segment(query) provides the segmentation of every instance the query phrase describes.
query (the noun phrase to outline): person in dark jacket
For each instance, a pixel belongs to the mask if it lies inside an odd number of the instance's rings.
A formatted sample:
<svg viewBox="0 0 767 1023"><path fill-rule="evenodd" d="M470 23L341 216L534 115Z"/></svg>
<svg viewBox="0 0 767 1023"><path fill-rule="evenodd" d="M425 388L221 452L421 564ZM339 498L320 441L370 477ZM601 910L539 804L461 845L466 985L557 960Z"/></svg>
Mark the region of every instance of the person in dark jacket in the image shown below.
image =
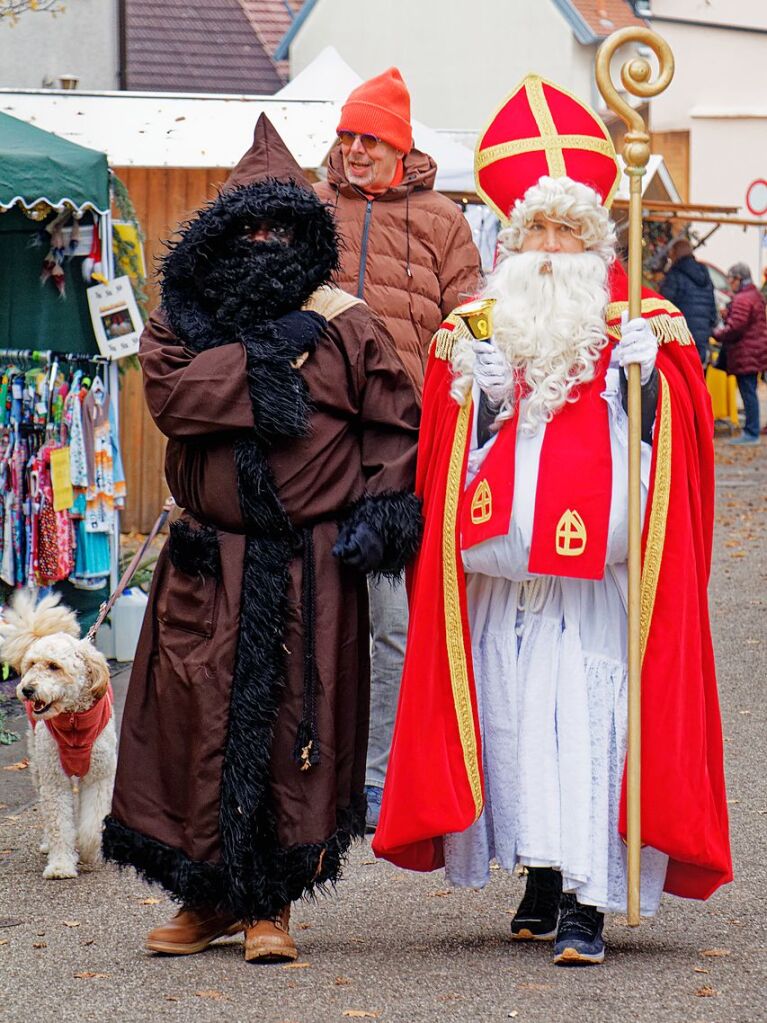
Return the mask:
<svg viewBox="0 0 767 1023"><path fill-rule="evenodd" d="M736 376L745 411L745 422L742 434L730 442L734 444L759 444L760 420L757 392L758 375L767 369L767 316L765 300L752 281L749 267L744 263L736 263L728 270L728 280L733 293L733 298L728 310L725 324L715 332L716 339L722 343L727 372Z"/></svg>
<svg viewBox="0 0 767 1023"><path fill-rule="evenodd" d="M703 365L707 362L709 348L708 344L718 320L713 284L706 268L695 259L690 242L683 237L673 243L670 250L672 264L659 289L662 296L678 307L683 314L693 336Z"/></svg>

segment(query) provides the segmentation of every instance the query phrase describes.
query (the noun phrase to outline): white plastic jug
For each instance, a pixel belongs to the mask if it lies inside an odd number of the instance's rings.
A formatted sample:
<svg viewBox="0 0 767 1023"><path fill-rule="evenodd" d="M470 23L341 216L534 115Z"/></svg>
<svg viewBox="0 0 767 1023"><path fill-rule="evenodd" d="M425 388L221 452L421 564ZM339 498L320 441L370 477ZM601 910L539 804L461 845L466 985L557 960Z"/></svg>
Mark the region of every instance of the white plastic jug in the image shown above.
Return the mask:
<svg viewBox="0 0 767 1023"><path fill-rule="evenodd" d="M128 588L117 600L111 612L112 629L114 637L115 658L119 661L133 661L148 600L147 596L140 588Z"/></svg>

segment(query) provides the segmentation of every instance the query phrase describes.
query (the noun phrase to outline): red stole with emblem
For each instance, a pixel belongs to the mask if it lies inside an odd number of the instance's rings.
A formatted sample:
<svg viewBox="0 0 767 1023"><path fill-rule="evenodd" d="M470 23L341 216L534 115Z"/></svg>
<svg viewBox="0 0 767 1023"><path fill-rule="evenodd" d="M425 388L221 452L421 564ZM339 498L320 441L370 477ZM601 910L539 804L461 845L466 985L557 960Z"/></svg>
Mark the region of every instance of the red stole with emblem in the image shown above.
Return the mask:
<svg viewBox="0 0 767 1023"><path fill-rule="evenodd" d="M580 388L575 401L564 405L546 426L540 455L533 530L528 568L531 573L586 579L603 578L606 558L612 486L612 467L608 405L602 397L610 355L609 344L602 352L594 380ZM508 532L513 506L515 455L519 402L513 417L504 423L477 476L465 491L461 508L461 539L463 550Z"/></svg>

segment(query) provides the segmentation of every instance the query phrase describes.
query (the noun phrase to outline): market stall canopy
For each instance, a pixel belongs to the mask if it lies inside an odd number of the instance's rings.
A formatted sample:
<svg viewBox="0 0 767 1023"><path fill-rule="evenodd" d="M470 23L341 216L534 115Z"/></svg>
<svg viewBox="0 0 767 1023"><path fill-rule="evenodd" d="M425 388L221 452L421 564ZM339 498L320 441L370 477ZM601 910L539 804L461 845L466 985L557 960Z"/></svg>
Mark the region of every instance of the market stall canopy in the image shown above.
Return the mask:
<svg viewBox="0 0 767 1023"><path fill-rule="evenodd" d="M642 194L644 198L678 203L682 201L680 194L666 165L661 155L651 153L646 171L642 178ZM619 187L615 194L614 201L618 209L629 202L630 186L630 180L623 157L619 155L619 159L622 175Z"/></svg>
<svg viewBox="0 0 767 1023"><path fill-rule="evenodd" d="M332 101L335 113L332 137L335 142L335 129L341 106L351 91L363 81L362 77L348 65L333 46L326 46L315 59L275 95L280 98L295 101L316 100L320 99ZM472 150L455 142L417 121L412 119L414 142L416 148L430 155L438 165L436 188L442 191L473 195L475 191L474 176L474 155Z"/></svg>
<svg viewBox="0 0 767 1023"><path fill-rule="evenodd" d="M109 210L109 174L106 155L58 136L8 114L0 112L0 210L5 211L16 205L29 210L41 203L58 210L69 208L78 212L90 209L102 214Z"/></svg>
<svg viewBox="0 0 767 1023"><path fill-rule="evenodd" d="M338 108L334 103L318 101L295 102L258 96L111 92L92 93L54 90L0 90L0 110L54 132L61 138L105 151L111 167L221 168L235 165L249 145L260 114L265 112L302 168L310 171L321 166L336 138Z"/></svg>

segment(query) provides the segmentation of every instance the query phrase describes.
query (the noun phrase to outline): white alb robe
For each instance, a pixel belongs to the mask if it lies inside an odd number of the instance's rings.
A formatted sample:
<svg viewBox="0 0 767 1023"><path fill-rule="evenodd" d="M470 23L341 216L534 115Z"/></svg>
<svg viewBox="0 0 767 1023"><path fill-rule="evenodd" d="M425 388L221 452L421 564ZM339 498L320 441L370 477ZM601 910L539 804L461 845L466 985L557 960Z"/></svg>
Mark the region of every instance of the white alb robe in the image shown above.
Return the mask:
<svg viewBox="0 0 767 1023"><path fill-rule="evenodd" d="M627 736L627 417L621 402L617 367L609 368L603 397L608 403L612 466L612 491L605 576L599 581L530 575L527 571L540 455L545 426L532 435L517 430L513 510L508 533L463 551L483 754L486 802L483 814L466 832L445 836L446 877L457 886L482 887L487 883L492 859L511 872L518 864L561 868L564 890L575 893L580 901L608 912L626 911L626 855L617 827ZM647 846L641 856L641 913L652 916L657 910L667 869L667 856ZM496 437L478 449L475 417L466 486L474 479ZM647 502L652 450L642 443L642 511ZM475 384L474 407L478 408L479 392Z"/></svg>

